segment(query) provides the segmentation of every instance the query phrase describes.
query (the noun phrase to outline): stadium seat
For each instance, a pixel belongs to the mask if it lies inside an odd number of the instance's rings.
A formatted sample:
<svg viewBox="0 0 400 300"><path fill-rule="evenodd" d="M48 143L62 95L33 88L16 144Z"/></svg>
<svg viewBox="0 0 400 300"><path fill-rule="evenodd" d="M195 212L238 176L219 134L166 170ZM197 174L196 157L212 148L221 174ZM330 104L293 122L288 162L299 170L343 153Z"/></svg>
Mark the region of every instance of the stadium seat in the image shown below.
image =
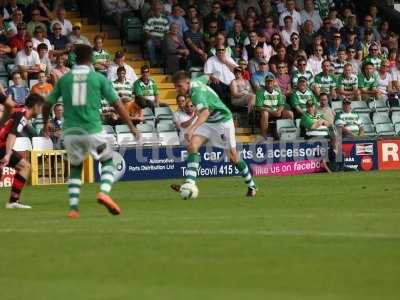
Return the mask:
<svg viewBox="0 0 400 300"><path fill-rule="evenodd" d="M369 113L359 113L359 117L363 125L373 125L373 123L369 115Z"/></svg>
<svg viewBox="0 0 400 300"><path fill-rule="evenodd" d="M386 101L382 100L372 100L369 104L370 109L374 112L388 112L389 110L389 109L386 104Z"/></svg>
<svg viewBox="0 0 400 300"><path fill-rule="evenodd" d="M297 129L293 121L294 120L286 119L280 119L276 121L276 127L277 135L279 139L286 140L292 140L296 139L297 135Z"/></svg>
<svg viewBox="0 0 400 300"><path fill-rule="evenodd" d="M153 125L148 123L143 123L145 124L139 124L136 126L138 130L142 133L147 133L151 132L150 133L154 131L154 127Z"/></svg>
<svg viewBox="0 0 400 300"><path fill-rule="evenodd" d="M32 140L32 146L33 150L53 150L54 148L52 140L50 138L42 137L33 137Z"/></svg>
<svg viewBox="0 0 400 300"><path fill-rule="evenodd" d="M129 133L124 132L118 133L118 131L116 136L117 142L117 144L120 146L134 146L138 145L138 142L136 138L129 132Z"/></svg>
<svg viewBox="0 0 400 300"><path fill-rule="evenodd" d="M115 132L112 126L110 125L103 125L103 130L108 134L115 134Z"/></svg>
<svg viewBox="0 0 400 300"><path fill-rule="evenodd" d="M117 134L120 133L130 133L130 131L128 125L116 125L115 127L115 131Z"/></svg>
<svg viewBox="0 0 400 300"><path fill-rule="evenodd" d="M357 113L370 113L371 111L371 109L370 109L365 101L352 101L351 104L352 110Z"/></svg>
<svg viewBox="0 0 400 300"><path fill-rule="evenodd" d="M17 137L14 145L13 150L17 151L31 151L32 149L32 145L30 139L27 137Z"/></svg>
<svg viewBox="0 0 400 300"><path fill-rule="evenodd" d="M398 123L394 125L396 135L398 135L399 137L400 133L400 123Z"/></svg>
<svg viewBox="0 0 400 300"><path fill-rule="evenodd" d="M394 136L396 133L392 124L390 123L385 123L381 124L376 124L375 129L376 127L376 131L379 136Z"/></svg>
<svg viewBox="0 0 400 300"><path fill-rule="evenodd" d="M333 110L336 112L340 111L341 109L342 111L342 101L332 101L332 105L331 105Z"/></svg>
<svg viewBox="0 0 400 300"><path fill-rule="evenodd" d="M392 113L392 124L395 125L400 123L400 111L396 111Z"/></svg>
<svg viewBox="0 0 400 300"><path fill-rule="evenodd" d="M388 115L388 113L381 112L377 112L373 114L373 122L375 125L380 124L390 124L392 123Z"/></svg>
<svg viewBox="0 0 400 300"><path fill-rule="evenodd" d="M156 131L155 130L153 124L143 123L145 124L138 124L137 127L138 129L141 133L141 144L145 146L148 145L152 145L156 144L159 145L161 144Z"/></svg>
<svg viewBox="0 0 400 300"><path fill-rule="evenodd" d="M149 120L154 120L155 117L151 109L147 107L144 110L144 118L146 121Z"/></svg>
<svg viewBox="0 0 400 300"><path fill-rule="evenodd" d="M170 108L168 107L156 107L155 110L155 115L157 119L157 120L166 119L172 120L173 118L173 114Z"/></svg>
<svg viewBox="0 0 400 300"><path fill-rule="evenodd" d="M174 145L180 145L179 138L175 125L172 123L159 123L157 126L157 130L159 138L159 140L163 146Z"/></svg>
<svg viewBox="0 0 400 300"><path fill-rule="evenodd" d="M4 87L2 88L7 88L8 86L8 79L9 81L8 75L4 76L0 76L0 84Z"/></svg>
<svg viewBox="0 0 400 300"><path fill-rule="evenodd" d="M374 128L372 124L367 124L362 128L364 128L364 132L365 136L367 136L371 137L376 136L376 133Z"/></svg>
<svg viewBox="0 0 400 300"><path fill-rule="evenodd" d="M33 89L32 88L35 84L39 83L39 80L35 79L31 79L30 81L29 79L29 89Z"/></svg>

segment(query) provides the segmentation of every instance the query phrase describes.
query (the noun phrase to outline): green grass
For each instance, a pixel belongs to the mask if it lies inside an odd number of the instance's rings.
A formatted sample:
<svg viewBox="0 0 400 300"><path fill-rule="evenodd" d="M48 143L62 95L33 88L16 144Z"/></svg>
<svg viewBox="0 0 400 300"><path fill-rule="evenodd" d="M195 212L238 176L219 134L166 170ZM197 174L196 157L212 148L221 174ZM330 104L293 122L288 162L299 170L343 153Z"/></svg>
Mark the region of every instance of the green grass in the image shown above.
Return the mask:
<svg viewBox="0 0 400 300"><path fill-rule="evenodd" d="M77 220L66 219L67 197L65 186L30 188L24 190L23 199L35 207L30 211L15 211L0 209L0 300L128 299L205 300L302 299L313 300L338 299L343 300L400 299L400 172L372 172L288 177L258 178L260 192L256 200L242 197L246 190L239 178L199 180L200 196L196 201L181 201L168 187L170 181L120 183L115 185L113 193L124 211L120 217L109 216L93 199L97 185L84 186L81 203L81 218ZM0 190L2 205L8 197L8 190Z"/></svg>

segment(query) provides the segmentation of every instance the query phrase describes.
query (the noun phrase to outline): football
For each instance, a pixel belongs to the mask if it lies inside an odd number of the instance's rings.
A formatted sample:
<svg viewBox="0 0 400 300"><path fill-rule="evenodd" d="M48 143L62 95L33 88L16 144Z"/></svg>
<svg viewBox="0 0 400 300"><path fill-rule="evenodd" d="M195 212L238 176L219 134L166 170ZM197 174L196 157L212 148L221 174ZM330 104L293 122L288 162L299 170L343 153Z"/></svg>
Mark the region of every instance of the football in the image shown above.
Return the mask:
<svg viewBox="0 0 400 300"><path fill-rule="evenodd" d="M185 183L181 186L180 191L180 195L182 199L186 200L190 199L194 199L198 197L198 192L199 194L198 187L193 183Z"/></svg>

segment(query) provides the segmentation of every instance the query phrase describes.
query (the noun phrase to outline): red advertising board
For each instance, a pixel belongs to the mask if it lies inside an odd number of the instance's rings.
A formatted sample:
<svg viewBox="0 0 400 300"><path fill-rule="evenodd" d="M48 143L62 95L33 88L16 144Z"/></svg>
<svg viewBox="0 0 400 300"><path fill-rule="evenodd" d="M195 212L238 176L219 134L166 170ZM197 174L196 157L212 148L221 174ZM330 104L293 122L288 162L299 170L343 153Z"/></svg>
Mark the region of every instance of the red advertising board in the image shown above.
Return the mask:
<svg viewBox="0 0 400 300"><path fill-rule="evenodd" d="M381 140L383 141L378 141L378 166L380 170L387 170L400 169L400 140Z"/></svg>

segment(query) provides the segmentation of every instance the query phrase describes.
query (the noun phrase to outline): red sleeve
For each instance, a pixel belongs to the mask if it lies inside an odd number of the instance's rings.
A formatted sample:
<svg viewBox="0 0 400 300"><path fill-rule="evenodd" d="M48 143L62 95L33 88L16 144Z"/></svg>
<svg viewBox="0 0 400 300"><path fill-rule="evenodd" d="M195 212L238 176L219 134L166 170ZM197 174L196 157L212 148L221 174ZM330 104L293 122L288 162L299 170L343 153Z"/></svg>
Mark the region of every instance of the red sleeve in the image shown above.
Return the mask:
<svg viewBox="0 0 400 300"><path fill-rule="evenodd" d="M10 132L11 133L15 135L16 135L20 134L27 125L27 120L22 112L16 112L14 115L13 120L13 124L11 129Z"/></svg>

